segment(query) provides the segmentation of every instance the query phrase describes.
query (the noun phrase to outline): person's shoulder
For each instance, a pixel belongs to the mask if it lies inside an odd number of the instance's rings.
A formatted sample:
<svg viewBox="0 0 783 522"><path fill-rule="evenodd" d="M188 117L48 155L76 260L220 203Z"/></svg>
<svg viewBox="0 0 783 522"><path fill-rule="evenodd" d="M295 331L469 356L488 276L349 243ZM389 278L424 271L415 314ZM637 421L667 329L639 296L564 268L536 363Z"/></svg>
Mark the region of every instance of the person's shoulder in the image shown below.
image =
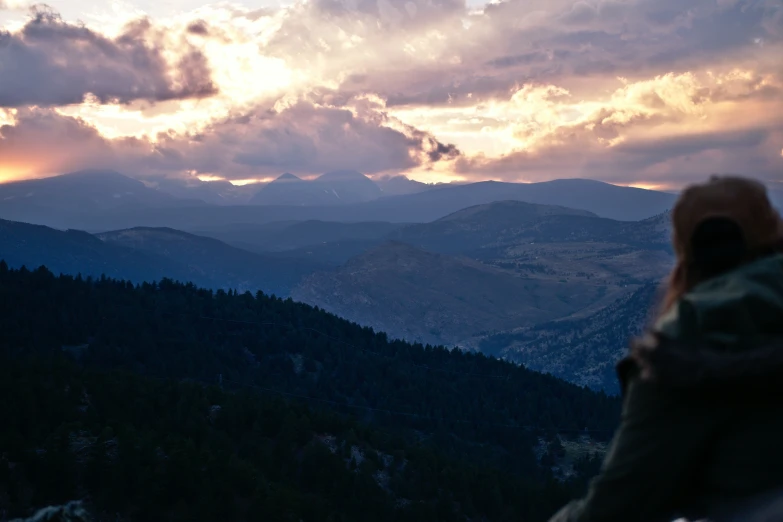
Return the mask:
<svg viewBox="0 0 783 522"><path fill-rule="evenodd" d="M654 332L633 340L627 356L618 363L617 371L624 393L632 380L653 385L664 390L682 393L710 393L724 395L744 395L748 393L767 393L783 391L783 336L772 336L755 346L740 350L728 350L711 340L701 339L686 340L670 337L660 332Z"/></svg>

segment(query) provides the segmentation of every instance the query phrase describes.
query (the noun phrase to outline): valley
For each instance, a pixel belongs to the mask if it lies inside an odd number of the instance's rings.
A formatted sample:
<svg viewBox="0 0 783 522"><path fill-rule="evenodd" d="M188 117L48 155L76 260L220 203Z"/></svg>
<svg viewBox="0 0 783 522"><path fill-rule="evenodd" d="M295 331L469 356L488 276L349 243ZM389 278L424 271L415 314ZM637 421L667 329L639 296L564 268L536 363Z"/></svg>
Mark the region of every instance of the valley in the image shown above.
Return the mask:
<svg viewBox="0 0 783 522"><path fill-rule="evenodd" d="M433 1L69 0L0 2L0 522L635 522L733 519L769 515L768 492L778 491L783 457L774 454L783 433L775 392L781 365L776 349L783 325L783 227L783 0Z"/></svg>
<svg viewBox="0 0 783 522"><path fill-rule="evenodd" d="M380 188L368 190L379 197L372 199L366 193L370 178L349 173L347 181L340 173L323 188L315 180L279 184L281 194L260 204L239 201L235 204L209 204L202 200L177 197L113 171L95 171L89 170L48 178L0 185L0 219L44 225L60 229L75 229L98 232L139 227L164 227L191 231L240 223L257 225L276 222L312 220L351 223L362 222L427 223L472 206L507 200L561 206L591 212L602 217L626 221L645 219L669 209L674 200L674 194L613 185L590 180L568 179L537 183L509 183L489 181L466 184L426 185L399 195L384 195ZM300 183L306 186L305 194L319 194L316 199L298 195ZM347 195L344 200L333 195L341 191ZM270 183L257 192L263 195ZM326 202L320 195L332 194ZM365 194L353 197L347 194Z"/></svg>
<svg viewBox="0 0 783 522"><path fill-rule="evenodd" d="M521 323L544 321L570 314L592 302L600 290L594 285L576 283L566 286L555 280L524 278L505 270L485 265L474 260L426 252L397 241L383 244L353 258L334 271L316 273L304 279L293 291L292 297L296 300L315 305L335 314L409 341L438 345L458 345L462 339L482 330L505 330Z"/></svg>
<svg viewBox="0 0 783 522"><path fill-rule="evenodd" d="M140 226L91 234L2 221L0 247L11 267L44 265L58 273L116 277L137 282L170 278L212 288L290 297L397 338L418 343L447 346L490 354L593 388L616 392L611 367L623 351L626 340L641 330L640 318L652 304L647 288L661 281L672 265L668 212L661 212L637 221L618 221L585 209L507 199L469 206L428 222L351 221L300 219L324 202L303 202L290 212L299 219L189 223L188 232L174 228ZM359 204L382 206L410 198L425 198L430 205L450 200L449 191L458 195L451 205L488 197L494 185L431 187L400 197L387 197ZM363 192L350 184L357 180L356 173L338 172L316 182L293 181L289 175L261 191L282 191L295 200L305 189L309 195L322 193L319 183L333 183L343 191L344 199ZM522 187L539 199L554 198L551 184ZM366 192L350 201L328 204L333 210L354 209L359 199L372 197ZM180 206L157 210L173 217L184 210ZM583 325L615 332L605 339ZM222 211L243 212L252 207L219 207ZM74 175L75 187L94 172ZM259 204L260 212L283 208ZM207 204L198 213L208 213L217 210ZM153 213L161 197L146 208Z"/></svg>
<svg viewBox="0 0 783 522"><path fill-rule="evenodd" d="M504 201L469 208L431 223L406 226L388 235L396 242L380 244L331 271L308 275L293 291L294 298L323 308L339 315L411 341L454 346L499 356L589 387L616 392L613 363L621 357L631 336L640 333L654 300L650 289L662 281L673 265L667 213L636 222L620 222L569 209Z"/></svg>

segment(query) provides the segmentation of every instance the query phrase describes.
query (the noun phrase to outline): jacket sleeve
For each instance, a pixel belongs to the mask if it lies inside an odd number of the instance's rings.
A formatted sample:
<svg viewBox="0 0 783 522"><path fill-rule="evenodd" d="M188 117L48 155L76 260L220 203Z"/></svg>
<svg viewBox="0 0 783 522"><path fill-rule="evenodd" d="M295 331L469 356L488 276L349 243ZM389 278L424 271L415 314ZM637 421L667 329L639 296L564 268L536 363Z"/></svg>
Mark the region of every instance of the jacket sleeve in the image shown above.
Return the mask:
<svg viewBox="0 0 783 522"><path fill-rule="evenodd" d="M713 417L701 408L692 408L692 402L658 388L655 384L634 378L628 384L620 426L611 444L600 473L592 482L586 496L567 505L551 518L549 522L598 522L667 520L682 503L681 498L687 500L688 488L706 450L705 445L708 435L712 431Z"/></svg>

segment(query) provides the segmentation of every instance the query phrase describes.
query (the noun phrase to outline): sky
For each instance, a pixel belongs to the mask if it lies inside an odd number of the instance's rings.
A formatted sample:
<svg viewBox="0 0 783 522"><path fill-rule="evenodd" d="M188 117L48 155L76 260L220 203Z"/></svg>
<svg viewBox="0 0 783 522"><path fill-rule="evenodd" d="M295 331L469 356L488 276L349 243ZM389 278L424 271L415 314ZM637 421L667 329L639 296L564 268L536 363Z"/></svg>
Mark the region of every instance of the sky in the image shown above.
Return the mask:
<svg viewBox="0 0 783 522"><path fill-rule="evenodd" d="M274 0L210 3L203 0L54 0L50 6L15 0L0 0L0 182L55 175L84 168L110 168L146 181L228 180L238 184L270 180L286 171L306 177L337 169L353 169L375 176L403 174L424 182L495 180L530 182L561 178L588 178L648 188L674 189L716 173L741 174L783 184L783 0L513 0L485 3L475 0Z"/></svg>

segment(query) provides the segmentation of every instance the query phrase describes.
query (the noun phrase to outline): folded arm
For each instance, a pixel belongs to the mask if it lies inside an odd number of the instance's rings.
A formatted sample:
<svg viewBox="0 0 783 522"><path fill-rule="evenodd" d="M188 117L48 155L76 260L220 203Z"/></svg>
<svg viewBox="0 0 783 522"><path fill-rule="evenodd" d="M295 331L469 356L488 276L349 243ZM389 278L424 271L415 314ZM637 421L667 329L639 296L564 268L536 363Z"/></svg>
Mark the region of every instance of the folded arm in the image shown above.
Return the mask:
<svg viewBox="0 0 783 522"><path fill-rule="evenodd" d="M599 522L667 520L681 506L696 473L705 450L705 443L714 423L702 409L693 408L691 402L664 391L650 383L632 379L628 387L623 409L621 424L614 438L599 475L592 481L587 495L582 499L572 502L559 511L549 522Z"/></svg>

